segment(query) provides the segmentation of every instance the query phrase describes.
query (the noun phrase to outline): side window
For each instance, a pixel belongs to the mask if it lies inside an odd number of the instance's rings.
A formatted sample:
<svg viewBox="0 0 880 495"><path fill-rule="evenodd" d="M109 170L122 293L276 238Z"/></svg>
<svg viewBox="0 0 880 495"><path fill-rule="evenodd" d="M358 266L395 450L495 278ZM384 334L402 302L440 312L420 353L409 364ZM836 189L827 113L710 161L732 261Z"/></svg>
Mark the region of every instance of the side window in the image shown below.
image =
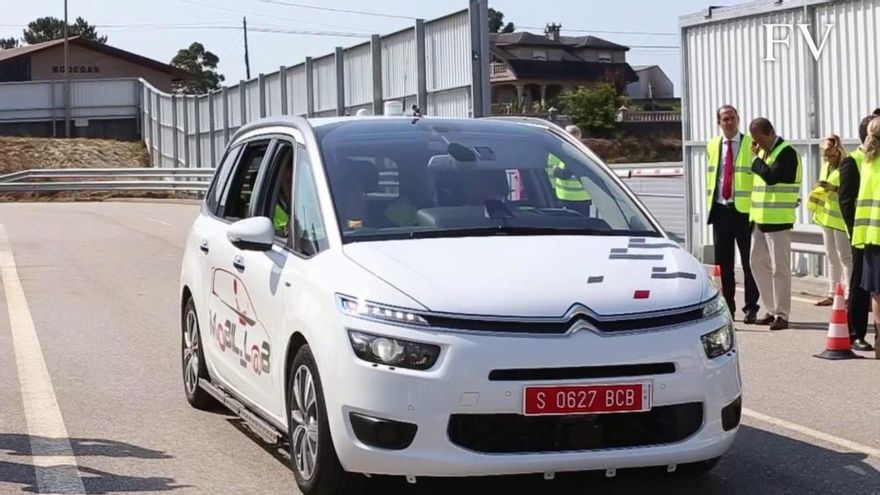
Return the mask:
<svg viewBox="0 0 880 495"><path fill-rule="evenodd" d="M235 175L230 183L224 200L221 205L222 217L231 220L247 218L258 173L268 147L269 141L261 141L247 144L242 153L235 170Z"/></svg>
<svg viewBox="0 0 880 495"><path fill-rule="evenodd" d="M206 206L209 212L213 214L217 214L217 207L221 200L224 191L227 185L229 175L232 170L240 151L241 146L236 146L228 151L220 165L217 169L215 173L214 179L206 195Z"/></svg>
<svg viewBox="0 0 880 495"><path fill-rule="evenodd" d="M328 245L325 228L322 220L321 211L317 196L313 173L306 148L298 144L296 153L295 182L293 196L293 247L294 251L304 256L310 257L326 249Z"/></svg>
<svg viewBox="0 0 880 495"><path fill-rule="evenodd" d="M276 236L286 240L289 236L293 180L293 147L290 142L278 141L272 161L269 186L262 189L267 196L265 201L261 202L261 206L267 210L263 213L273 221Z"/></svg>

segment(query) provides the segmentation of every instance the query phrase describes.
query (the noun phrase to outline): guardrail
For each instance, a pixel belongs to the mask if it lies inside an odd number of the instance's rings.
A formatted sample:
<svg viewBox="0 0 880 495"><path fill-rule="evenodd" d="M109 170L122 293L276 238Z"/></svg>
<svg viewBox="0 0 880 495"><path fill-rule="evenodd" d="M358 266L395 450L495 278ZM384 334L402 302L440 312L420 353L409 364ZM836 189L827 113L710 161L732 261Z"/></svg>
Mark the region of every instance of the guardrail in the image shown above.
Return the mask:
<svg viewBox="0 0 880 495"><path fill-rule="evenodd" d="M92 168L88 169L72 168L70 169L35 169L16 172L0 176L0 193L42 192L61 191L169 191L206 192L215 169L203 168L199 169L187 168Z"/></svg>

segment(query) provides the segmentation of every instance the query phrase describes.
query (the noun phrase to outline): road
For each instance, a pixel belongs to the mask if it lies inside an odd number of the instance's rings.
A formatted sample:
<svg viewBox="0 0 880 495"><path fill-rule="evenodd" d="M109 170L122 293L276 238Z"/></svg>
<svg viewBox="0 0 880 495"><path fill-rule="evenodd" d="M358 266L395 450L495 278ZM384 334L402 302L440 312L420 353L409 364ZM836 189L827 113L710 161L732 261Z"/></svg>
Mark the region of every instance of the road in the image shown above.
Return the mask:
<svg viewBox="0 0 880 495"><path fill-rule="evenodd" d="M0 493L41 493L36 473L58 464L73 481L68 493L252 493L297 493L285 454L262 443L235 419L222 411L198 412L185 403L179 369L178 279L183 240L198 208L190 204L108 203L0 204L0 263L4 279L0 296ZM831 362L811 357L824 348L829 309L812 307L808 300L796 300L793 307L794 329L771 333L765 328L738 326L747 411L735 446L710 475L694 480L640 471L608 479L592 474L561 475L551 482L535 476L461 480L421 480L413 487L398 479L372 479L364 493L465 493L570 494L596 491L622 493L815 493L880 494L880 363L872 359ZM38 337L30 346L22 336L30 332ZM14 258L16 278L10 268L10 249Z"/></svg>

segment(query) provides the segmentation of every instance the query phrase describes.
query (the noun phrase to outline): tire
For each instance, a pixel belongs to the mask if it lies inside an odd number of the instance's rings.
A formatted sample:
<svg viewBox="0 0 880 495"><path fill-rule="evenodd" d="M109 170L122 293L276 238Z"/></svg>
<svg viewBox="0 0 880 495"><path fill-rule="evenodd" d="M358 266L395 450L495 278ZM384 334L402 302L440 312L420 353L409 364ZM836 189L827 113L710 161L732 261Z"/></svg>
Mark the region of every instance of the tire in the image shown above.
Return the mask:
<svg viewBox="0 0 880 495"><path fill-rule="evenodd" d="M199 379L209 379L207 368L202 349L197 312L191 297L183 308L181 322L181 355L182 375L185 395L187 400L192 407L201 410L213 409L217 404L216 400L197 384Z"/></svg>
<svg viewBox="0 0 880 495"><path fill-rule="evenodd" d="M708 473L719 463L721 456L707 460L693 463L682 464L676 472L685 475L683 476L698 477Z"/></svg>
<svg viewBox="0 0 880 495"><path fill-rule="evenodd" d="M288 379L288 434L291 462L297 485L304 495L339 495L356 493L362 479L359 475L346 472L339 462L331 436L326 410L321 381L313 355L308 345L303 345L294 358Z"/></svg>

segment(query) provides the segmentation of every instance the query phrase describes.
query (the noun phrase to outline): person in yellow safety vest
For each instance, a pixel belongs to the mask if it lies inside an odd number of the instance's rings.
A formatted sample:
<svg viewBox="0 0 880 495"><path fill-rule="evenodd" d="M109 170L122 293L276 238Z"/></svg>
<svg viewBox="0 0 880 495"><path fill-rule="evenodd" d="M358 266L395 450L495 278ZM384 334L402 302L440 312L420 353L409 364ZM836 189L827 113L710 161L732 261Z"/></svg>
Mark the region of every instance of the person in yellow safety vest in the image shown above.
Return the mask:
<svg viewBox="0 0 880 495"><path fill-rule="evenodd" d="M754 324L757 320L759 293L750 264L751 237L752 233L749 216L754 175L751 170L752 157L752 137L740 132L740 121L736 108L730 105L724 105L716 111L716 119L722 134L710 140L706 148L708 158L706 178L707 223L713 226L713 241L715 253L715 263L721 268L721 291L732 316L736 315L735 296L736 291L735 268L735 254L738 245L744 277L745 301L743 323Z"/></svg>
<svg viewBox="0 0 880 495"><path fill-rule="evenodd" d="M273 217L273 223L276 235L282 237L287 237L289 232L292 190L292 163L283 165L279 179L279 193L277 202L274 208Z"/></svg>
<svg viewBox="0 0 880 495"><path fill-rule="evenodd" d="M867 136L862 148L864 152L864 160L860 169L860 183L855 216L852 242L855 247L864 249L864 261L861 288L872 295L875 330L880 322L880 116L871 120L867 128ZM880 353L877 349L877 343L875 340L875 352Z"/></svg>
<svg viewBox="0 0 880 495"><path fill-rule="evenodd" d="M586 189L581 179L573 174L571 170L566 168L566 164L553 153L548 153L547 171L550 182L555 192L556 198L566 207L577 211L586 216L590 216L590 207L592 203L592 197ZM572 136L579 140L581 139L581 132L578 126L570 125L565 128Z"/></svg>
<svg viewBox="0 0 880 495"><path fill-rule="evenodd" d="M830 265L829 288L829 296L814 304L818 306L832 306L836 287L839 282L848 286L852 269L852 253L850 244L847 234L847 228L842 216L838 199L838 192L840 184L840 165L847 153L843 147L839 136L832 134L823 139L820 146L822 150L824 161L821 168L818 186L826 193L824 199L818 202L813 218L814 222L823 227L823 238L827 257ZM815 199L811 195L810 202ZM845 297L849 298L848 290Z"/></svg>
<svg viewBox="0 0 880 495"><path fill-rule="evenodd" d="M749 129L752 137L752 151L755 156L751 167L754 177L750 219L755 225L752 236L751 265L767 315L756 323L770 326L771 331L789 328L791 301L791 231L796 220L796 210L800 203L800 190L802 178L802 166L800 157L794 148L777 135L772 123L765 118L757 118L751 122Z"/></svg>
<svg viewBox="0 0 880 495"><path fill-rule="evenodd" d="M873 347L866 341L868 316L870 309L870 294L861 287L864 262L864 249L852 246L853 267L849 284L848 317L849 331L852 349L859 351L871 351L880 352L876 350L877 338ZM860 122L858 130L861 146L844 159L840 166L840 184L838 196L838 202L851 241L854 228L855 214L860 185L860 170L864 161L864 144L867 139L867 129L870 122L876 117L880 116L880 107L871 114L865 117Z"/></svg>

